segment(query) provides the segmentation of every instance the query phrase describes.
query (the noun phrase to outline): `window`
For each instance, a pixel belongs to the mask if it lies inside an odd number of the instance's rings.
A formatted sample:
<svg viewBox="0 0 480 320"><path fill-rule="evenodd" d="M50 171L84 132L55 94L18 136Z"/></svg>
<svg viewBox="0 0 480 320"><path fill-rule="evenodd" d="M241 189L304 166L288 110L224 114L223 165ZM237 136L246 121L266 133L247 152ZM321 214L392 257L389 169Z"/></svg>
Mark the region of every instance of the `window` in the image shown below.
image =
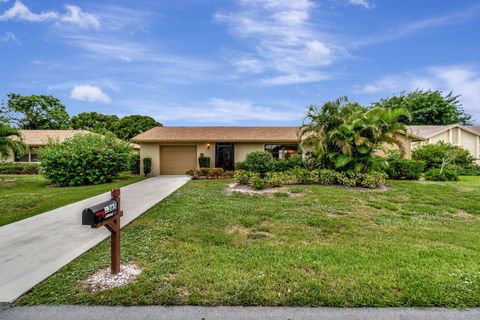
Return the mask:
<svg viewBox="0 0 480 320"><path fill-rule="evenodd" d="M265 151L270 152L275 159L282 159L287 158L293 155L300 154L301 154L299 147L295 144L290 145L284 144L266 144L265 147Z"/></svg>

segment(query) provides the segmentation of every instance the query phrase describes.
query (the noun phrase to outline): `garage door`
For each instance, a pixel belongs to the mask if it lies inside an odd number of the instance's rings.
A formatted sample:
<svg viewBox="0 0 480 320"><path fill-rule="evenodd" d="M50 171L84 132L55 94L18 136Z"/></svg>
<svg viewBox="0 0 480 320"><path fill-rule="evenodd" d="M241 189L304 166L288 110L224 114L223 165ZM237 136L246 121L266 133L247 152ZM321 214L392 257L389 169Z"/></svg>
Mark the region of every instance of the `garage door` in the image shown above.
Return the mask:
<svg viewBox="0 0 480 320"><path fill-rule="evenodd" d="M183 175L187 171L196 168L197 157L196 154L196 146L160 146L160 174L165 175Z"/></svg>

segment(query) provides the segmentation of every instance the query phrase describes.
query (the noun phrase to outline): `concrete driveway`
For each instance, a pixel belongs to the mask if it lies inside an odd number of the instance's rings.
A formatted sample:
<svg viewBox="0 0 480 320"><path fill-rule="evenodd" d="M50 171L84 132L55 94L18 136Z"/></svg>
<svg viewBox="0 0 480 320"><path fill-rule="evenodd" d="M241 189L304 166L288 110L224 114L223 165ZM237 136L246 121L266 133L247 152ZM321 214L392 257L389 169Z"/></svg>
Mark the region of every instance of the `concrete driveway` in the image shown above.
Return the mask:
<svg viewBox="0 0 480 320"><path fill-rule="evenodd" d="M111 194L107 192L24 220L0 227L0 302L11 302L62 267L109 236L109 232L104 228L94 229L81 225L81 213L84 208L109 199ZM190 179L185 176L157 176L121 188L122 206L124 213L121 223L123 227L183 185Z"/></svg>

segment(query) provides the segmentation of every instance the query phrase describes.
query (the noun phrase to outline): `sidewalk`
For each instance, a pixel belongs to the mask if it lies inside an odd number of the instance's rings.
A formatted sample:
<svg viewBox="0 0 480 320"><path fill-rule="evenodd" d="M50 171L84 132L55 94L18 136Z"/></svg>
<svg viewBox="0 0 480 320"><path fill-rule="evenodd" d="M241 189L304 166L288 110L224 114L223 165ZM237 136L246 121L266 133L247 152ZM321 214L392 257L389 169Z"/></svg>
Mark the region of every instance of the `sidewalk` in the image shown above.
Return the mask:
<svg viewBox="0 0 480 320"><path fill-rule="evenodd" d="M54 320L58 319L69 320L81 319L86 320L100 319L105 320L142 320L146 319L167 320L245 320L249 319L268 320L377 320L383 319L390 320L476 320L480 319L480 308L462 310L438 308L427 308L423 309L415 308L293 308L271 307L197 307L193 306L177 307L152 306L138 307L79 306L70 306L39 306L10 308L0 312L0 319L5 320L14 319L31 320Z"/></svg>
<svg viewBox="0 0 480 320"><path fill-rule="evenodd" d="M11 302L62 267L109 236L109 232L104 228L94 230L87 226L81 226L81 213L84 208L109 199L111 194L107 192L42 214L7 225L0 228L0 302ZM123 227L190 180L185 176L157 176L121 188L122 206L124 213L121 223Z"/></svg>

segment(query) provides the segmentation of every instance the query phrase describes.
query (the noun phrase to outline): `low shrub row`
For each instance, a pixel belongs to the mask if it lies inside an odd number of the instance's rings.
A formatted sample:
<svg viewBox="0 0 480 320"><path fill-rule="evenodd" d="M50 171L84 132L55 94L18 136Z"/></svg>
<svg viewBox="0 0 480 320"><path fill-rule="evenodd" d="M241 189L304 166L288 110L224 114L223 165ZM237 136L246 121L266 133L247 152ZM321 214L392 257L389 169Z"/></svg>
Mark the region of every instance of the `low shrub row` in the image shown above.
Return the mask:
<svg viewBox="0 0 480 320"><path fill-rule="evenodd" d="M443 169L443 170L435 168L434 168L427 170L424 175L425 179L429 181L459 181L459 176L457 172L457 171L447 168Z"/></svg>
<svg viewBox="0 0 480 320"><path fill-rule="evenodd" d="M40 166L38 163L20 162L0 162L0 174L39 174L40 172Z"/></svg>
<svg viewBox="0 0 480 320"><path fill-rule="evenodd" d="M266 173L271 172L282 172L291 170L297 168L304 168L304 162L301 156L296 155L283 159L274 159L270 153L261 151L256 151L247 154L245 161L236 163L235 166L236 170L243 170L258 173L263 177Z"/></svg>
<svg viewBox="0 0 480 320"><path fill-rule="evenodd" d="M262 189L266 187L277 187L285 185L298 184L311 184L334 185L341 185L349 187L361 187L373 189L385 184L386 174L381 172L360 173L352 172L339 172L332 170L325 169L315 170L309 170L301 168L297 168L288 171L280 172L269 172L263 178L259 173L241 170L235 172L235 178L236 182L250 186L256 189Z"/></svg>
<svg viewBox="0 0 480 320"><path fill-rule="evenodd" d="M403 158L394 158L388 160L388 165L385 171L390 179L399 179L414 180L418 180L422 174L425 170L426 166L425 162L421 160L411 160Z"/></svg>
<svg viewBox="0 0 480 320"><path fill-rule="evenodd" d="M186 172L186 174L195 180L198 179L229 179L233 178L234 174L232 171L226 171L225 172L223 168L202 168L198 169L193 169Z"/></svg>

